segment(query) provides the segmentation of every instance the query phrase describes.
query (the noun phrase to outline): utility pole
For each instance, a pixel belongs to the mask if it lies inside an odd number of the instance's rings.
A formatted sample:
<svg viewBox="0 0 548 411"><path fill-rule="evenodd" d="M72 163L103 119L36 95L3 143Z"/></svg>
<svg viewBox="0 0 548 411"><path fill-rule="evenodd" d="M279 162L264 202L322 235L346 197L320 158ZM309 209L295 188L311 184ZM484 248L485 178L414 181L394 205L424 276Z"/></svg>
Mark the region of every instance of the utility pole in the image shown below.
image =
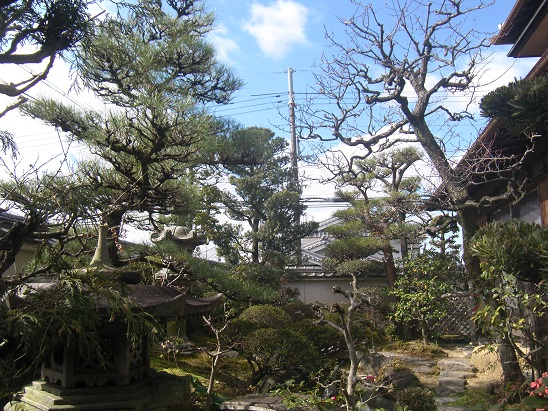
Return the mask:
<svg viewBox="0 0 548 411"><path fill-rule="evenodd" d="M291 155L292 189L300 192L300 188L298 170L298 143L296 135L295 116L295 101L293 87L293 82L292 78L293 68L288 68L288 82L289 100L288 104L289 108L290 133L291 137L290 143Z"/></svg>
<svg viewBox="0 0 548 411"><path fill-rule="evenodd" d="M289 109L290 133L291 137L290 144L291 154L290 152L291 162L291 189L300 194L301 190L299 181L298 164L298 156L299 148L296 134L295 115L295 102L292 77L293 69L288 67L288 89L289 99L288 103ZM302 258L301 239L299 238L296 245L296 265L298 266L302 264ZM295 224L300 224L300 215L299 213Z"/></svg>

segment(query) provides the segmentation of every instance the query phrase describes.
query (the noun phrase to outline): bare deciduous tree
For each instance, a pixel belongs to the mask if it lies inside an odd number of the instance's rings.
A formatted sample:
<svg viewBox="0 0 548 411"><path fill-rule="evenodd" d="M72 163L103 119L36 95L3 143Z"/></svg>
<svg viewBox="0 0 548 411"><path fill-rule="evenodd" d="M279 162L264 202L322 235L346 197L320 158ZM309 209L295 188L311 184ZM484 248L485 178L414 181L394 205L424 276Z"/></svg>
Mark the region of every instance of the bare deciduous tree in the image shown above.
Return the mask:
<svg viewBox="0 0 548 411"><path fill-rule="evenodd" d="M332 292L344 296L347 301L347 306L344 308L338 304L329 305L317 303L313 306L319 318L317 324L327 324L339 332L344 338L350 363L348 369L344 386L342 386L342 390L345 400L347 411L352 411L356 409L358 402L358 397L356 390L358 383L365 382L367 378L358 375L358 368L361 358L353 331L355 324L355 317L359 310L366 306L373 307L380 301L373 301L377 297L372 297L367 293L365 289L359 287L356 275L352 274L351 289L345 290L337 286L333 287ZM325 311L337 314L338 319L337 323L326 318Z"/></svg>
<svg viewBox="0 0 548 411"><path fill-rule="evenodd" d="M356 6L356 12L349 19L340 19L345 26L347 37L338 40L332 33L325 34L335 51L333 56L324 56L320 74L316 76L317 87L315 98L328 99L331 104L325 110L311 101L304 111L303 121L308 125L309 138L320 138L321 130L328 129L332 134L324 140L338 141L361 149L360 159L398 144L416 143L422 147L440 181L439 197L447 200L446 208L455 210L462 228L464 245L464 260L471 279L477 278L479 271L478 260L471 255L468 244L478 227L476 223L476 211L478 204L511 197L519 187L513 178L520 159L503 160L500 153L481 140L473 148L484 157L482 163L472 162L456 167L454 159L463 153L465 147L460 147L461 138L454 128L454 124L472 117L471 102L487 57L482 54L489 44L487 34L479 31L475 25L468 23L474 14L490 5L487 1L441 0L426 2L415 0L392 0L378 10L357 0L351 0ZM508 181L508 190L496 198L482 198L478 203L469 194L470 183L480 183L494 174ZM469 97L468 103L456 103L447 98L458 95Z"/></svg>

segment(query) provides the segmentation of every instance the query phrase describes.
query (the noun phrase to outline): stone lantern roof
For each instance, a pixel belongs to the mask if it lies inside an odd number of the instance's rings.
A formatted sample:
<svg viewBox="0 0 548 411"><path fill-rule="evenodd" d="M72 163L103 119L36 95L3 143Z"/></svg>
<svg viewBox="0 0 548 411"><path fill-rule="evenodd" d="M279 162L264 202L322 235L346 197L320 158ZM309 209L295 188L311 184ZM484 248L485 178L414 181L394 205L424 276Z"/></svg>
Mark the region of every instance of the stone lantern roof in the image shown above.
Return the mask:
<svg viewBox="0 0 548 411"><path fill-rule="evenodd" d="M117 276L123 284L122 287L127 290L127 295L136 309L140 309L160 320L175 320L199 317L214 310L220 305L222 298L222 293L210 297L202 298L192 297L187 295L176 288L162 285L140 284L141 274L136 271L121 270L113 267L108 256L106 244L108 226L100 226L98 233L98 243L93 257L88 267L81 270L83 274L92 270L97 270ZM44 291L56 287L58 280L54 277L43 277L39 279L32 279L25 284L16 295L11 296L9 302L12 306L24 304L25 295L29 292L35 292ZM100 313L110 316L110 306L106 300L97 300L96 306Z"/></svg>

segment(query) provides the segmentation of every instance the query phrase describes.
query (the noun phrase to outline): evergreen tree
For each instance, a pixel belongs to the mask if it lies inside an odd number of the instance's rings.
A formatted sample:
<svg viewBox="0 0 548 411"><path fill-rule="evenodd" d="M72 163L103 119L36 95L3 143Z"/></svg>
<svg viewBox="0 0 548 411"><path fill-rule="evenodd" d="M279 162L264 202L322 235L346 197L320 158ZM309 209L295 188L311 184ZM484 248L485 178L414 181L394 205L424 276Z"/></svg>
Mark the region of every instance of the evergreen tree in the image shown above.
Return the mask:
<svg viewBox="0 0 548 411"><path fill-rule="evenodd" d="M192 212L200 198L195 178L202 165L211 162L226 126L207 112L207 105L227 102L240 83L227 68L216 60L214 49L203 38L212 29L213 16L204 10L201 2L188 0L170 1L166 6L151 0L143 0L135 4L127 3L119 15L97 23L93 37L82 42L76 57L76 65L82 85L92 90L107 106L103 109L82 110L44 97L24 105L24 112L68 133L70 139L83 144L96 157L79 163L77 171L83 185L87 186L97 194L92 200L101 214L101 220L111 228L116 240L122 223L132 218L132 212L146 215L145 228L156 228L156 219L163 214L188 214ZM109 245L109 253L113 264L119 264L116 246L112 241Z"/></svg>
<svg viewBox="0 0 548 411"><path fill-rule="evenodd" d="M381 153L368 159L354 161L352 168L341 170L338 182L343 189L337 195L350 202L351 207L336 212L335 216L342 220L342 224L328 228L338 239L328 248L329 254L334 254L336 249L347 249L345 253L355 253L348 259L362 259L366 256L358 251L364 245L368 253L371 246L382 252L389 286L393 286L396 279L396 266L395 255L399 255L402 260L407 254L407 244L418 240L421 226L415 222L410 222L408 218L419 215L421 202L418 193L421 178L404 176L411 166L420 159L420 153L414 148L408 147ZM394 250L393 241L399 242L399 249Z"/></svg>
<svg viewBox="0 0 548 411"><path fill-rule="evenodd" d="M306 207L300 203L300 193L291 190L290 185L291 174L288 167L289 159L286 153L287 143L283 138L275 136L271 129L252 127L238 130L232 133L224 155L238 160L234 163L225 165L225 169L230 173L229 181L234 191L217 191L214 198L225 207L227 216L237 223L231 222L221 223L213 221L211 236L219 248L219 253L231 263L236 265L241 263L266 264L276 267L282 267L288 263L290 257L296 252L298 243L301 238L313 232L318 226L314 223L300 223L300 219Z"/></svg>

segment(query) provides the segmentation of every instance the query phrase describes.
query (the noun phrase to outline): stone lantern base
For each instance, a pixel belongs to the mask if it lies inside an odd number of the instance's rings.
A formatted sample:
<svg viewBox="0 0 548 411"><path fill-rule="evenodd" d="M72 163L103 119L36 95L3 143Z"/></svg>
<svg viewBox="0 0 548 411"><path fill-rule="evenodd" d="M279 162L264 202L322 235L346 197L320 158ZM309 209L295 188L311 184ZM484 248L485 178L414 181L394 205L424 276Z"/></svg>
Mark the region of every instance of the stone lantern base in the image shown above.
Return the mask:
<svg viewBox="0 0 548 411"><path fill-rule="evenodd" d="M72 388L62 387L42 381L34 381L31 385L24 387L23 391L17 394L14 400L5 405L4 411L38 411L61 410L84 411L191 411L191 402L190 383L188 379L174 376L164 373L157 373L153 376L135 383L123 386Z"/></svg>

